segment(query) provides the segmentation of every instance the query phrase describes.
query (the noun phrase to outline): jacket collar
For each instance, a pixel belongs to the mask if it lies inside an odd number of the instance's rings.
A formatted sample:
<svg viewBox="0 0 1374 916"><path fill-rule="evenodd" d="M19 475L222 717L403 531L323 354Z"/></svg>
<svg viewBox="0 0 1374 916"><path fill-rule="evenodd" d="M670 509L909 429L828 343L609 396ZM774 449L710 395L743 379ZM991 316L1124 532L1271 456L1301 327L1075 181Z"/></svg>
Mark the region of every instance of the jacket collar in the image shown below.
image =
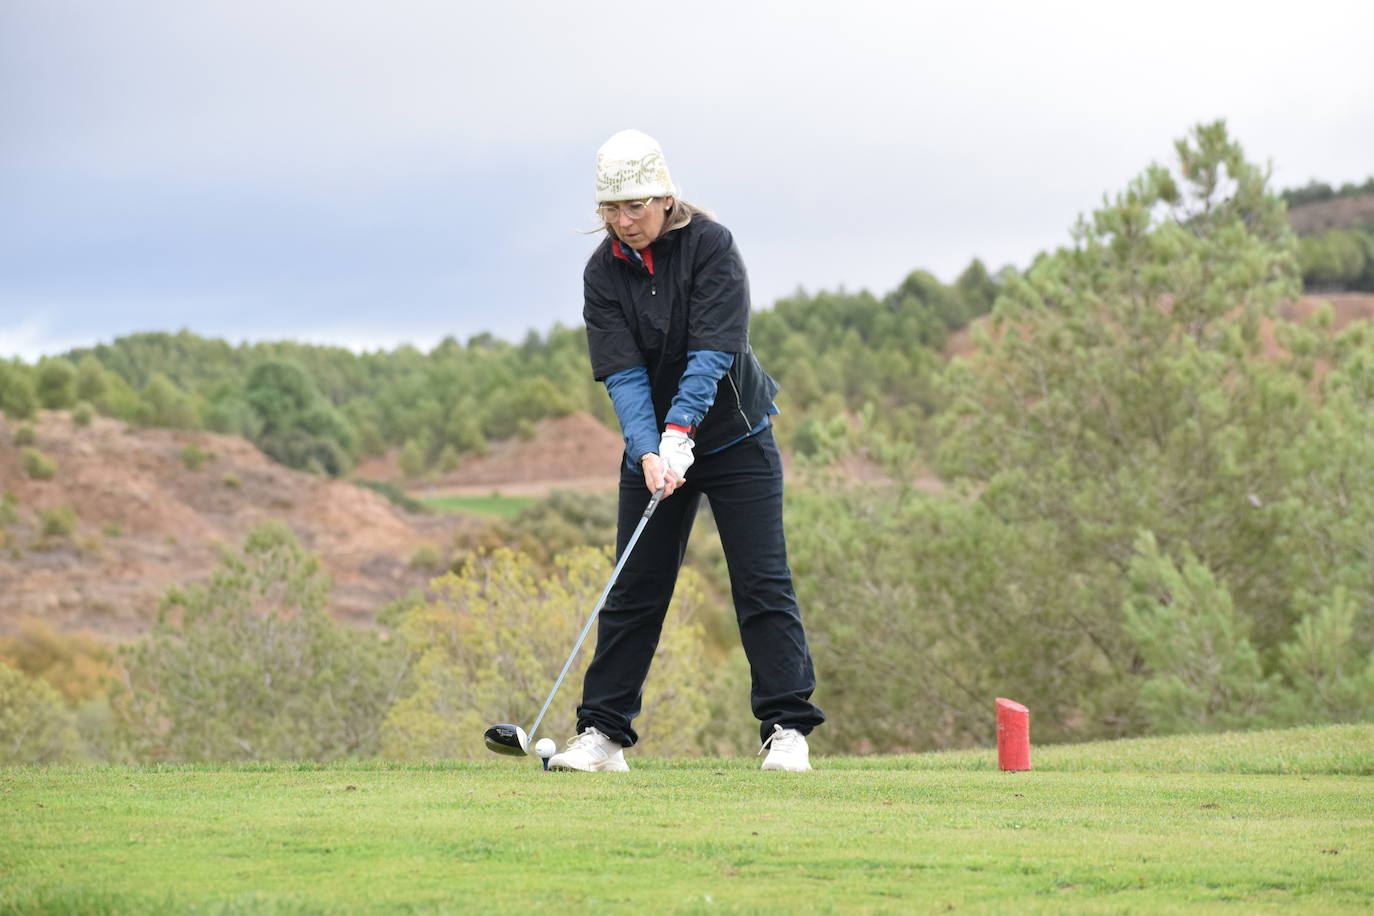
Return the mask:
<svg viewBox="0 0 1374 916"><path fill-rule="evenodd" d="M642 264L648 271L650 275L654 275L654 268L653 243L641 251L637 251L630 247L622 245L618 239L611 238L611 249L614 257L632 264Z"/></svg>

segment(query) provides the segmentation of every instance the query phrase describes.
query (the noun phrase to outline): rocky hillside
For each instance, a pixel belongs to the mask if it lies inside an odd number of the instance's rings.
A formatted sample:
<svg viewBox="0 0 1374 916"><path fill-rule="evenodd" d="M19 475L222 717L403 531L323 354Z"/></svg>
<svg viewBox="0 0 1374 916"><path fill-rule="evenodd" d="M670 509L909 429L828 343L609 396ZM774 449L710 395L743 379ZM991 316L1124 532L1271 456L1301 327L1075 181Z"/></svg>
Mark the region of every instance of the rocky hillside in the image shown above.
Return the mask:
<svg viewBox="0 0 1374 916"><path fill-rule="evenodd" d="M1313 235L1336 229L1374 229L1374 195L1362 195L1353 197L1345 197L1305 204L1289 209L1289 221L1298 235Z"/></svg>
<svg viewBox="0 0 1374 916"><path fill-rule="evenodd" d="M410 559L421 545L447 546L461 518L406 514L382 496L354 484L301 473L275 464L245 440L200 433L128 428L121 422L98 417L87 427L78 427L67 412L47 412L28 425L0 418L0 494L12 494L13 507L0 516L0 633L11 632L23 616L38 616L57 629L87 628L119 639L141 633L155 616L158 599L170 584L202 581L215 566L219 547L237 545L252 527L270 518L287 521L306 548L318 554L334 581L331 612L340 619L366 624L381 605L426 582L431 573L410 568ZM24 449L35 448L56 465L51 480L33 479L24 467ZM26 447L14 442L20 425L32 426L37 441Z"/></svg>

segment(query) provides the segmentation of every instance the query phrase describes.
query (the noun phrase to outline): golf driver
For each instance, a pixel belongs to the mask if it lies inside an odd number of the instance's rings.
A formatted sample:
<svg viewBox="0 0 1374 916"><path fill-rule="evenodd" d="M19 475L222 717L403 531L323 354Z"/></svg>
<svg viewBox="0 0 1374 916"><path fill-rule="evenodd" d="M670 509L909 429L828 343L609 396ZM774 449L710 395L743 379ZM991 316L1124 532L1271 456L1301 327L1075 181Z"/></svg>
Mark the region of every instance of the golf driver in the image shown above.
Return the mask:
<svg viewBox="0 0 1374 916"><path fill-rule="evenodd" d="M653 493L642 515L594 609L587 620L549 694L528 732L514 724L497 724L490 727L484 732L484 740L488 749L497 753L512 756L527 756L530 748L530 736L535 734L546 712L559 689L575 658L640 536L665 492L662 488Z"/></svg>

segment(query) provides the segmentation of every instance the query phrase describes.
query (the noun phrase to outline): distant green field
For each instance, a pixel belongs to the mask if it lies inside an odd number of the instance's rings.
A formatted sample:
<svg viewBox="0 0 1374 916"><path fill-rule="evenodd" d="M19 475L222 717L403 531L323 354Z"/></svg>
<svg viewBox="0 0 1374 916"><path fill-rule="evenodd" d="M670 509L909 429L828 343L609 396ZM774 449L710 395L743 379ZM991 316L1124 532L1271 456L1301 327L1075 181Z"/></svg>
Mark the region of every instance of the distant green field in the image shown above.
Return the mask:
<svg viewBox="0 0 1374 916"><path fill-rule="evenodd" d="M504 496L495 493L483 496L419 496L418 501L438 512L462 513L509 519L514 518L526 507L535 501L535 497L520 497Z"/></svg>
<svg viewBox="0 0 1374 916"><path fill-rule="evenodd" d="M756 759L661 760L629 754L629 774L545 774L534 760L490 759L472 763L21 768L0 769L0 912L182 913L493 912L995 912L1368 911L1374 894L1374 725L1035 749L1031 773L996 772L991 751L894 757L817 758L810 774L761 773Z"/></svg>

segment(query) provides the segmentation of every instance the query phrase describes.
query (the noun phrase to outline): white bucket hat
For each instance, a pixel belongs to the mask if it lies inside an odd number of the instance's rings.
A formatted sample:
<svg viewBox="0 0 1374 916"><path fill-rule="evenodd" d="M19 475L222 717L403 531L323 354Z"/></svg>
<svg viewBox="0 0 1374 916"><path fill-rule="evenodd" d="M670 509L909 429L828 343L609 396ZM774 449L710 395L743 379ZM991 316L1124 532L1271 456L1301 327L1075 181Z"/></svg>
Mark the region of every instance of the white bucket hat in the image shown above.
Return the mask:
<svg viewBox="0 0 1374 916"><path fill-rule="evenodd" d="M670 177L666 161L657 141L640 131L631 129L618 132L605 142L597 152L596 169L596 202L602 202L641 199L651 197L676 196L677 191Z"/></svg>

